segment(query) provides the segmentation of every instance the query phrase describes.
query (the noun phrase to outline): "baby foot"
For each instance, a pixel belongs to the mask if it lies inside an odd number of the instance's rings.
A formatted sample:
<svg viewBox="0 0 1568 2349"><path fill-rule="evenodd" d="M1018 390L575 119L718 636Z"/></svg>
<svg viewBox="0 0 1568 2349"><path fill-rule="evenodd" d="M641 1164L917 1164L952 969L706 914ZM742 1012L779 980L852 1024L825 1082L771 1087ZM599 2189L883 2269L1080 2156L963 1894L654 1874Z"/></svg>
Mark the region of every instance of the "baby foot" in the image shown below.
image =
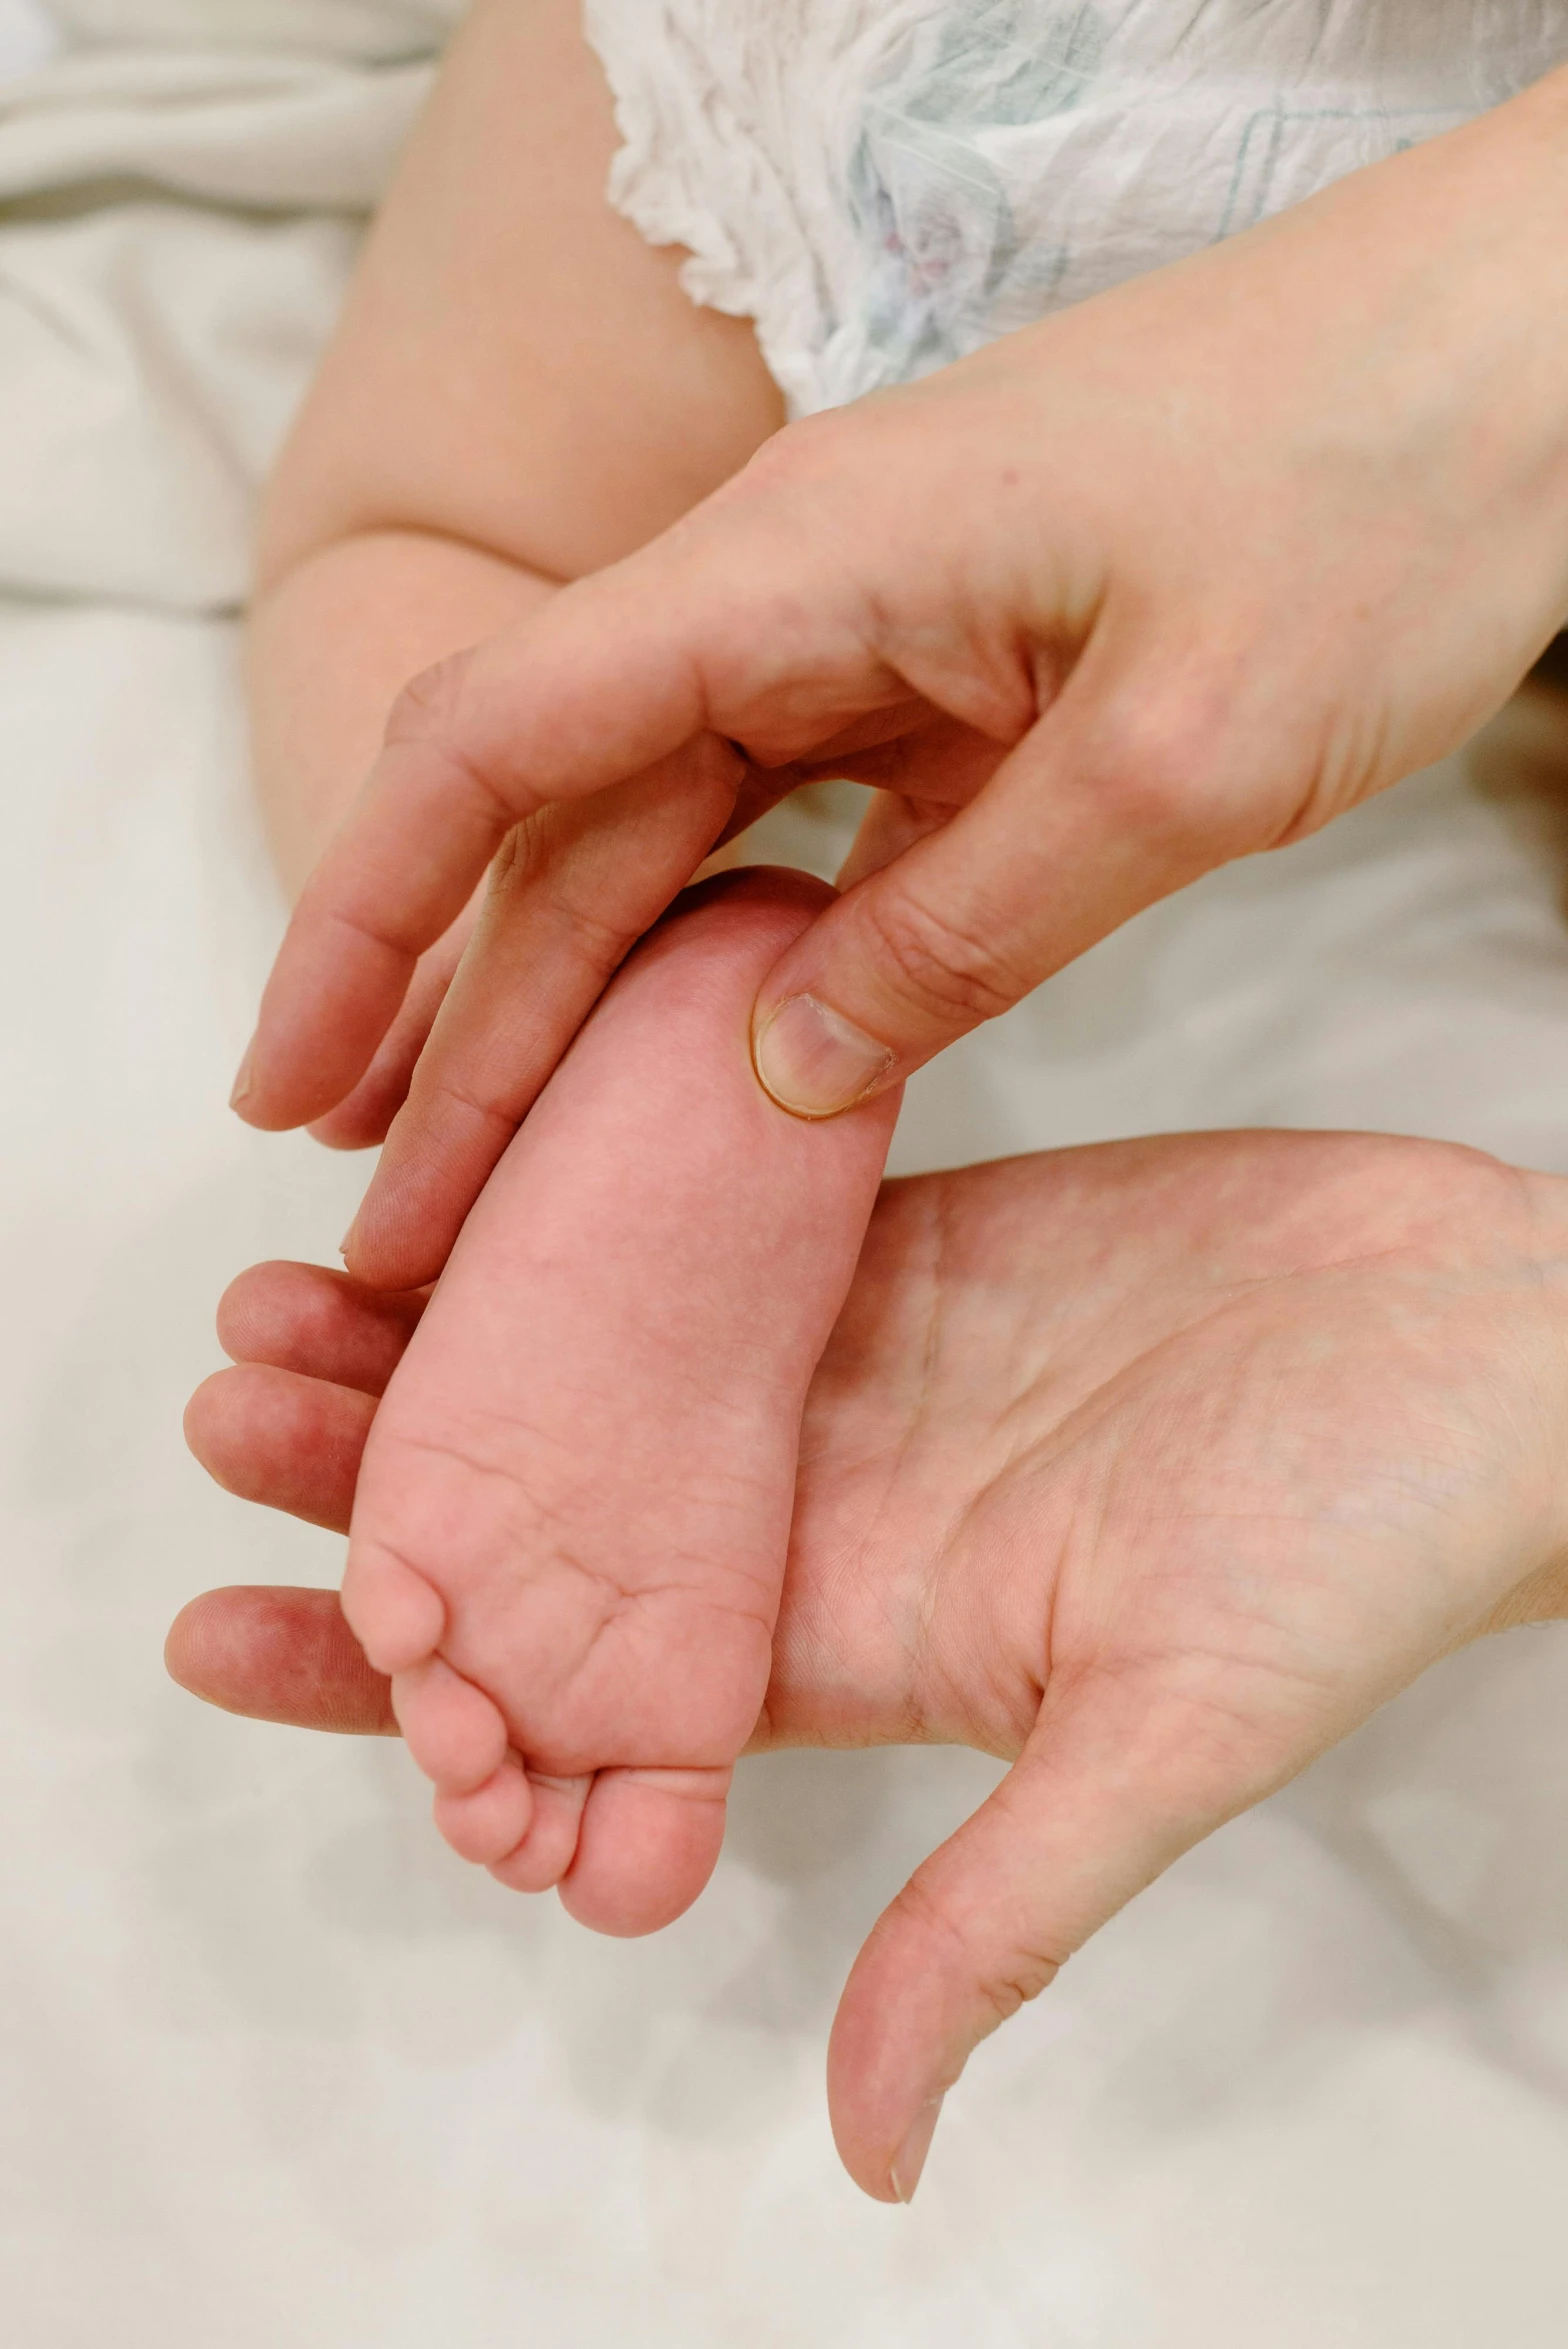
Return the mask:
<svg viewBox="0 0 1568 2349"><path fill-rule="evenodd" d="M1560 1465L1568 1405L1568 1184L1430 1142L1286 1132L1162 1137L1020 1159L886 1185L806 1406L788 1570L758 1746L960 1742L1015 1762L1010 1776L886 1910L857 1964L835 2028L829 2075L835 2130L853 2175L882 2197L911 2191L940 2097L975 2042L1178 1852L1291 1776L1434 1658L1484 1631L1568 1614L1568 1500ZM418 1309L315 1267L270 1265L235 1284L219 1322L239 1366L208 1381L190 1406L192 1444L230 1490L345 1528L373 1403ZM209 1700L272 1719L384 1732L390 1708L322 1592L238 1589L196 1600L170 1634L170 1668Z"/></svg>
<svg viewBox="0 0 1568 2349"><path fill-rule="evenodd" d="M787 1117L761 1092L748 1061L749 1014L761 977L825 902L823 888L799 875L759 871L711 883L651 936L605 995L490 1179L376 1416L356 1496L343 1608L373 1665L391 1675L397 1716L414 1757L437 1786L436 1821L453 1848L520 1890L556 1886L579 1919L610 1933L648 1932L678 1916L705 1884L719 1850L731 1766L754 1728L764 1695L789 1535L800 1421L808 1384L848 1289L893 1130L895 1097L818 1126Z"/></svg>

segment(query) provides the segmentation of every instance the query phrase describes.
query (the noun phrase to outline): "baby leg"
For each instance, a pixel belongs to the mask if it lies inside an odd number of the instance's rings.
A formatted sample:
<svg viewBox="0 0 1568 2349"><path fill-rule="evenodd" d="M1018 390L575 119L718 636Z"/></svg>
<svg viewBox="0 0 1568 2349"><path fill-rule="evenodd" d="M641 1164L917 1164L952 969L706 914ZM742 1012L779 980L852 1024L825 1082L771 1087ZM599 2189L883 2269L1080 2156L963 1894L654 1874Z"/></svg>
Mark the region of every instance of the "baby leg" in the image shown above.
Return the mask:
<svg viewBox="0 0 1568 2349"><path fill-rule="evenodd" d="M897 1111L892 1097L820 1126L791 1119L765 1097L750 1068L747 1021L760 977L824 902L823 887L798 875L757 871L707 884L650 937L603 998L491 1178L377 1415L359 1481L343 1604L373 1665L393 1675L398 1716L415 1757L437 1786L437 1820L455 1848L523 1890L558 1884L575 1915L612 1933L651 1930L681 1913L705 1883L718 1853L731 1766L756 1726L788 1543L800 1421L808 1383L849 1287Z"/></svg>
<svg viewBox="0 0 1568 2349"><path fill-rule="evenodd" d="M459 32L370 239L341 321L264 501L249 644L250 701L259 792L279 868L294 895L356 798L402 687L448 656L530 616L568 582L631 553L734 473L783 418L748 324L695 306L678 285L679 253L653 248L610 207L605 188L618 136L602 69L581 35L579 0L478 0ZM429 955L360 1092L325 1121L321 1139L356 1147L385 1134L466 935L466 923ZM723 814L705 830L698 810L695 846L672 845L677 887L691 876ZM572 846L541 842L534 855L540 870L572 864ZM613 920L600 884L591 910Z"/></svg>

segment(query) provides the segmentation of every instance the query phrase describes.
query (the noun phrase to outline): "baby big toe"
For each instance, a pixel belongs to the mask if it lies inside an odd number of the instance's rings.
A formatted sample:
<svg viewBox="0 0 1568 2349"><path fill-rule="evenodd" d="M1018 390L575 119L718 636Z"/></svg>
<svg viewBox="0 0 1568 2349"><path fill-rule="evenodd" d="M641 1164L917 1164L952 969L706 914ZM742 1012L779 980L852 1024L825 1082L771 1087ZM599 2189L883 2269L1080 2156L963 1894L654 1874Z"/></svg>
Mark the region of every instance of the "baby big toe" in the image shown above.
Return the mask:
<svg viewBox="0 0 1568 2349"><path fill-rule="evenodd" d="M414 1761L444 1795L470 1796L492 1779L505 1758L510 1740L505 1721L493 1701L439 1658L432 1658L392 1678L393 1709Z"/></svg>
<svg viewBox="0 0 1568 2349"><path fill-rule="evenodd" d="M510 1754L480 1787L463 1795L438 1793L433 1807L435 1824L452 1849L469 1862L489 1866L504 1859L528 1838L534 1806L532 1793L522 1765L515 1755Z"/></svg>
<svg viewBox="0 0 1568 2349"><path fill-rule="evenodd" d="M607 1770L597 1776L586 1807L576 1857L560 1887L562 1902L579 1922L608 1935L633 1936L653 1932L674 1921L700 1894L712 1873L722 1844L731 1768Z"/></svg>

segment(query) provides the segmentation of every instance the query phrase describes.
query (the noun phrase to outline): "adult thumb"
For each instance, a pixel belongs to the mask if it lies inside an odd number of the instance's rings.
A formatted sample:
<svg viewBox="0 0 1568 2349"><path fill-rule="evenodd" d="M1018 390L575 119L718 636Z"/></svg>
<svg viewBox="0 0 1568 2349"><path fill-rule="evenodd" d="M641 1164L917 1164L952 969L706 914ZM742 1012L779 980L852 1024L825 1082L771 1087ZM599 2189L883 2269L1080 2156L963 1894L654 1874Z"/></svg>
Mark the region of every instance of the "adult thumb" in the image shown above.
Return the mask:
<svg viewBox="0 0 1568 2349"><path fill-rule="evenodd" d="M1137 911L1248 845L1213 794L1197 791L1174 729L1162 740L1147 722L1119 745L1090 684L1075 682L965 807L851 887L806 931L765 980L753 1016L753 1052L759 1078L780 1105L807 1118L831 1116L898 1082L958 1037L1006 1009Z"/></svg>
<svg viewBox="0 0 1568 2349"><path fill-rule="evenodd" d="M1126 1683L1089 1679L1059 1707L1048 1702L1023 1754L989 1800L921 1866L880 1918L855 1963L840 2003L829 2047L828 2086L835 2139L847 2170L867 2193L883 2201L908 2201L915 2190L942 2104L976 2045L1050 1983L1071 1953L1187 1848L1288 1774L1216 1743L1214 1719L1151 1691L1136 1673Z"/></svg>

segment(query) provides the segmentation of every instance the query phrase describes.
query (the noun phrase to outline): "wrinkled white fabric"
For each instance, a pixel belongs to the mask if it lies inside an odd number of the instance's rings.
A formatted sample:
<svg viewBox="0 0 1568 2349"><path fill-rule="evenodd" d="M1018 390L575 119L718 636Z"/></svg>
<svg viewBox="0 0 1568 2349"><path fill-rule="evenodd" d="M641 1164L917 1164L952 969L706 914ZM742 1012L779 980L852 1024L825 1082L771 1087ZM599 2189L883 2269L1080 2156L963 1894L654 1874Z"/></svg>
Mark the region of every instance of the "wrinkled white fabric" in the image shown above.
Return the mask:
<svg viewBox="0 0 1568 2349"><path fill-rule="evenodd" d="M0 592L107 597L194 612L237 607L248 588L254 498L333 320L363 222L431 82L429 59L346 61L336 39L319 53L240 49L75 48L0 90L0 203L27 201L0 234Z"/></svg>
<svg viewBox="0 0 1568 2349"><path fill-rule="evenodd" d="M695 300L755 319L763 355L796 414L821 409L929 371L1040 315L1242 229L1330 182L1504 99L1568 56L1568 0L587 0L584 20L613 86L624 143L610 182L614 201L651 241L689 247L683 282Z"/></svg>
<svg viewBox="0 0 1568 2349"><path fill-rule="evenodd" d="M0 0L0 79L33 71L46 62L57 52L62 36L57 22L43 11L42 0Z"/></svg>
<svg viewBox="0 0 1568 2349"><path fill-rule="evenodd" d="M222 1104L282 916L246 783L235 625L254 489L333 318L358 233L343 183L391 155L384 67L410 11L364 9L365 54L346 57L343 9L295 0L292 37L319 82L279 83L277 48L190 52L80 55L95 85L52 78L10 93L0 144L20 124L47 218L0 215L0 817L8 890L0 946L0 1208L7 1263L0 1371L0 2331L30 2349L1090 2349L1563 2349L1562 2211L1568 2204L1568 1630L1510 1636L1443 1666L1289 1792L1196 1851L1073 1962L1047 1997L982 2050L949 2108L914 2208L873 2209L841 2177L825 2123L822 2053L838 1985L881 1901L994 1781L994 1765L961 1753L801 1754L742 1765L720 1874L691 1916L649 1943L610 1943L462 1868L429 1828L428 1792L398 1747L302 1737L208 1713L163 1678L158 1650L175 1608L219 1580L333 1581L342 1545L227 1499L183 1453L180 1407L217 1355L212 1303L237 1268L269 1254L330 1259L364 1181L364 1163L240 1129ZM1559 838L1519 801L1479 793L1470 760L1453 760L1293 851L1237 867L1151 913L916 1081L897 1147L906 1168L1163 1124L1348 1122L1450 1134L1568 1171L1568 958ZM343 179L329 185L313 85L342 107ZM822 863L834 848L804 808L769 845ZM137 160L138 200L96 175L108 145ZM1568 747L1549 737L1534 761L1564 778ZM210 135L227 86L236 137Z"/></svg>
<svg viewBox="0 0 1568 2349"><path fill-rule="evenodd" d="M141 45L262 52L281 50L366 63L395 61L428 54L465 12L469 0L47 0L47 12L64 35L74 42L120 48ZM40 9L46 0L31 0Z"/></svg>

